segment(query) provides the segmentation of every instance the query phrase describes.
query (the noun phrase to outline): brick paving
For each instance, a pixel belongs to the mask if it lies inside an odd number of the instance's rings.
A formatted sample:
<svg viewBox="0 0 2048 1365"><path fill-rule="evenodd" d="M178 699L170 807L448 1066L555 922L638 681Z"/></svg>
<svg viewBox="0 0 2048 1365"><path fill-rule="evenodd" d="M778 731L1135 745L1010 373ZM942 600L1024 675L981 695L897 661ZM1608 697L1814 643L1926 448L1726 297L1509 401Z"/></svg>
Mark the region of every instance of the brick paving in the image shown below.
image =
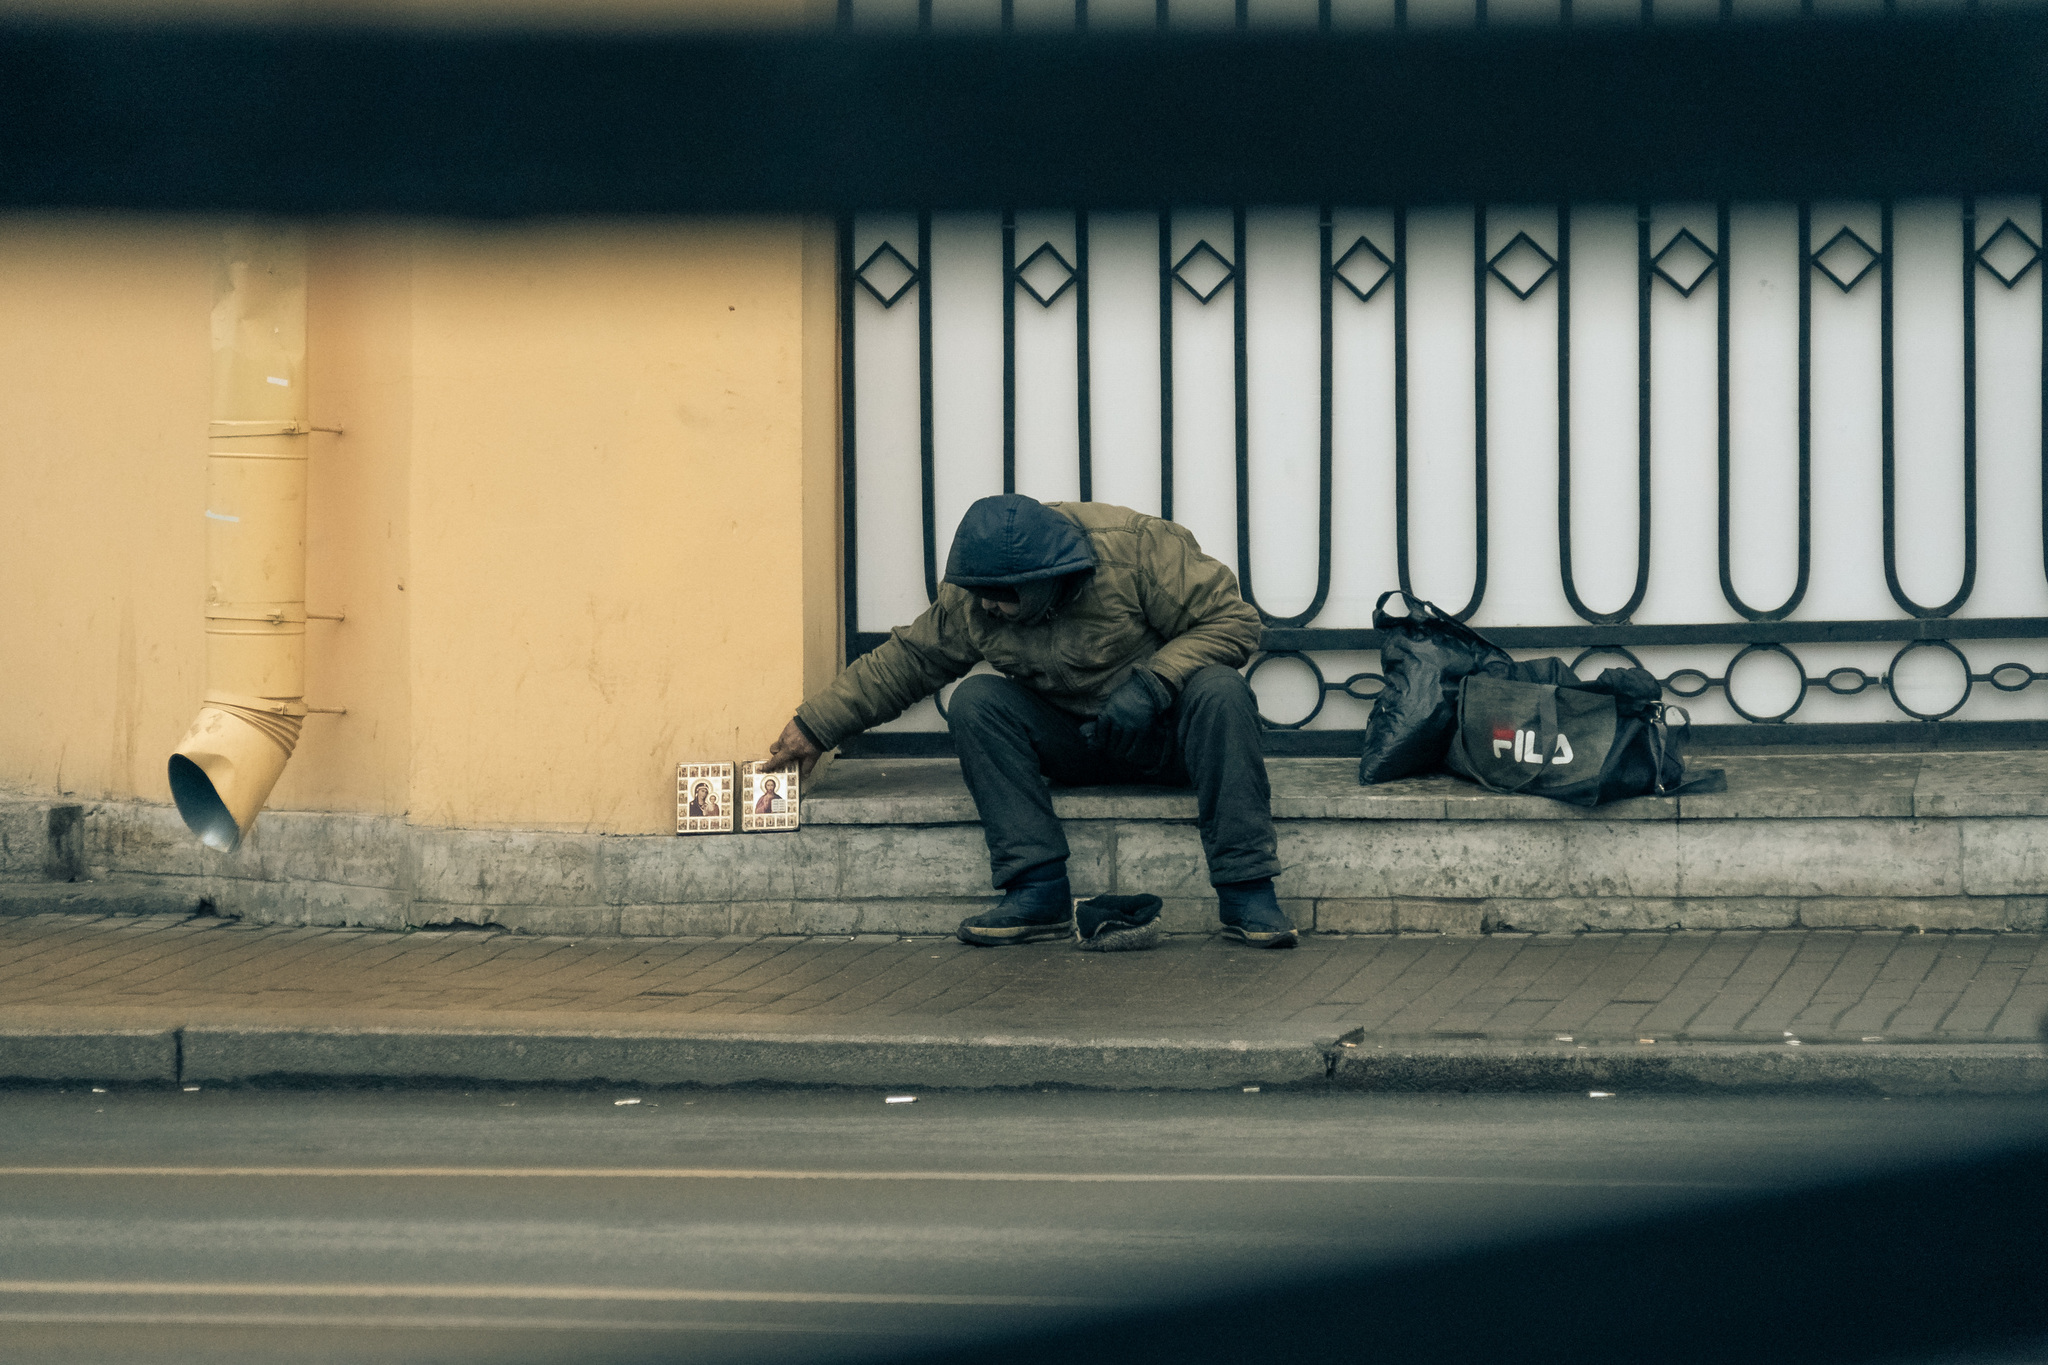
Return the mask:
<svg viewBox="0 0 2048 1365"><path fill-rule="evenodd" d="M0 1023L57 1008L223 1015L317 1023L324 1016L452 1012L469 1022L501 1015L564 1025L686 1027L688 1019L773 1019L782 1031L812 1023L820 1034L926 1021L946 1029L1112 1028L1311 1028L1328 1037L1361 1029L1373 1039L1615 1042L1746 1041L2039 1042L2048 1001L2048 935L1817 930L1463 936L1313 936L1294 952L1261 952L1205 936L1174 936L1152 953L1082 954L1061 942L990 951L926 936L551 939L483 931L380 931L247 925L210 918L38 915L0 917Z"/></svg>

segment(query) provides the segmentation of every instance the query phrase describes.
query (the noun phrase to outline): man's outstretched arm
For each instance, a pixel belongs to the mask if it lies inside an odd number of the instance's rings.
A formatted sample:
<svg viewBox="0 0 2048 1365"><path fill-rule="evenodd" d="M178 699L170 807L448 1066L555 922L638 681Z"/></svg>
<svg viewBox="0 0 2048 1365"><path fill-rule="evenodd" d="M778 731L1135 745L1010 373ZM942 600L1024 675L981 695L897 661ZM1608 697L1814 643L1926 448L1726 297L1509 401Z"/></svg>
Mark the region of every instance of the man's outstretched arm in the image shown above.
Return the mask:
<svg viewBox="0 0 2048 1365"><path fill-rule="evenodd" d="M818 693L805 700L768 754L771 769L796 765L801 776L807 776L823 753L863 730L898 716L918 701L965 674L979 658L968 639L962 617L973 606L970 597L958 587L944 585L935 604L908 626L896 629L882 645L858 659Z"/></svg>

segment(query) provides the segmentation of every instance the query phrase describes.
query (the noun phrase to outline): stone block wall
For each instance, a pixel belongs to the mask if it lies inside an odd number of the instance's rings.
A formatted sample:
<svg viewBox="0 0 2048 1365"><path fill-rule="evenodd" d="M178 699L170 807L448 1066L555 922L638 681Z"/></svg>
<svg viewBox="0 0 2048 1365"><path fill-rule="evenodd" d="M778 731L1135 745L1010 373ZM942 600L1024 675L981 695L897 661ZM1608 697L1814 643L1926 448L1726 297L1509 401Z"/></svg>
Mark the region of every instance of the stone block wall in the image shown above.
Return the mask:
<svg viewBox="0 0 2048 1365"><path fill-rule="evenodd" d="M1625 802L1588 812L1535 798L1497 797L1438 777L1359 789L1347 764L1311 759L1273 762L1283 904L1301 927L1332 933L1450 933L1813 927L2042 930L2048 920L2048 755L1762 757L1731 764L1727 793ZM805 828L789 833L679 837L438 828L383 816L281 811L265 813L240 851L226 855L199 846L171 808L133 801L83 804L0 797L0 908L213 911L254 921L400 928L461 922L568 935L943 933L993 902L982 834L952 761L843 761L805 803ZM1164 897L1169 930L1200 933L1216 925L1190 794L1160 788L1066 790L1055 795L1073 849L1069 872L1077 894L1148 891Z"/></svg>

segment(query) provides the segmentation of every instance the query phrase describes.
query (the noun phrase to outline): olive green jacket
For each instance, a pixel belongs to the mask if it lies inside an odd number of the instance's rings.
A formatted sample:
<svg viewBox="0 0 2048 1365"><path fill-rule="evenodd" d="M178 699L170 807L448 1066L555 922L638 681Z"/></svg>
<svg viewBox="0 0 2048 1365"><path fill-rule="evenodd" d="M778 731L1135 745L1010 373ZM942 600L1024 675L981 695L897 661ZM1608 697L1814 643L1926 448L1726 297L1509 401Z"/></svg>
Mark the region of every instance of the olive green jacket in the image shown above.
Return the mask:
<svg viewBox="0 0 2048 1365"><path fill-rule="evenodd" d="M1177 691L1192 673L1212 663L1238 669L1250 659L1261 638L1261 618L1241 597L1235 576L1226 565L1202 553L1191 533L1174 523L1106 503L1048 503L1086 532L1099 563L1050 619L1031 626L1015 626L982 610L968 589L944 583L928 611L856 661L798 709L797 717L814 738L828 748L901 713L984 660L1062 709L1081 718L1095 716L1111 692L1140 667L1150 670Z"/></svg>

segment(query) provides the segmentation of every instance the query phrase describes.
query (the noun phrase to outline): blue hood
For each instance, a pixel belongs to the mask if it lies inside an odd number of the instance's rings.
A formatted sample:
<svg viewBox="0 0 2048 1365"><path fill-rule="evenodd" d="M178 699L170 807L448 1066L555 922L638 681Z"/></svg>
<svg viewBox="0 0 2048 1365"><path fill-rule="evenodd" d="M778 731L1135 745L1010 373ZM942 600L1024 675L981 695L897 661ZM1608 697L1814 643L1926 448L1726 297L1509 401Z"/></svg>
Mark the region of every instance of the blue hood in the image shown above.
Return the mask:
<svg viewBox="0 0 2048 1365"><path fill-rule="evenodd" d="M1043 504L1022 495L1006 494L979 499L965 513L948 556L944 581L963 587L1013 586L1092 570L1098 562L1085 532L1071 520Z"/></svg>

